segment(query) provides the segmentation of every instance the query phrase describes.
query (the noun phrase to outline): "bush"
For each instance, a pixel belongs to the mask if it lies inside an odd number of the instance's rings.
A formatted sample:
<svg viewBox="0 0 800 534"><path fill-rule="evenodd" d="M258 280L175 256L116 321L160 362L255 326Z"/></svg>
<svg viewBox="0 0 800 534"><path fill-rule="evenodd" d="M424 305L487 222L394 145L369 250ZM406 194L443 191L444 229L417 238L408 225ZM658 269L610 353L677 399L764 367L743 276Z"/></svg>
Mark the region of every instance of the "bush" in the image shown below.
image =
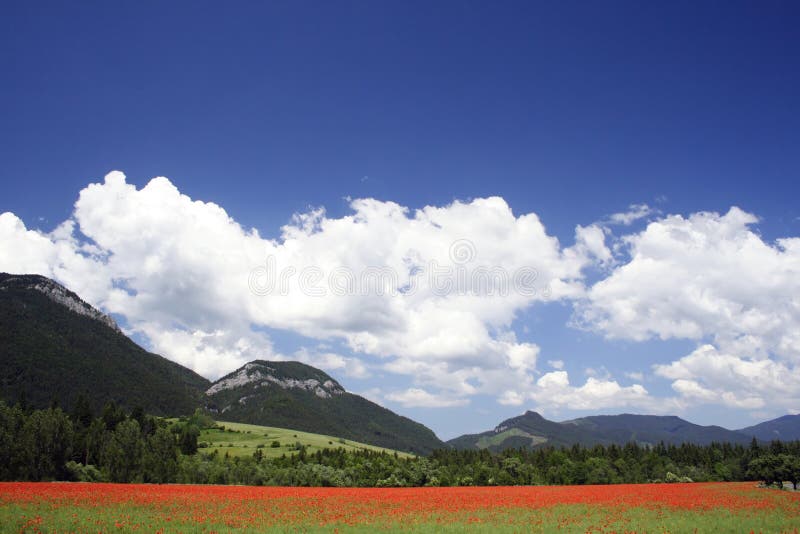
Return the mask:
<svg viewBox="0 0 800 534"><path fill-rule="evenodd" d="M691 478L686 476L679 476L671 472L667 472L664 480L668 483L690 483L694 481Z"/></svg>
<svg viewBox="0 0 800 534"><path fill-rule="evenodd" d="M93 465L84 465L71 460L65 465L67 471L72 479L72 480L82 482L96 482L103 481L102 473Z"/></svg>
<svg viewBox="0 0 800 534"><path fill-rule="evenodd" d="M281 446L280 442L276 440L271 443L271 448L278 448Z"/></svg>

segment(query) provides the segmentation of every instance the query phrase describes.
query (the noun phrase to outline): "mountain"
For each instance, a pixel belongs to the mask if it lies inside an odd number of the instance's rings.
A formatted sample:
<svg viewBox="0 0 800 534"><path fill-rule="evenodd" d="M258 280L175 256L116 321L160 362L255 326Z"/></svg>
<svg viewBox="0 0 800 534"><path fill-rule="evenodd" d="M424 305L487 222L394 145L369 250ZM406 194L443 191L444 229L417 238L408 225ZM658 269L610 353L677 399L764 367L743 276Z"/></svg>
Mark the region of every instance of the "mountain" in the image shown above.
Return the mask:
<svg viewBox="0 0 800 534"><path fill-rule="evenodd" d="M206 391L206 407L215 417L230 421L287 428L339 437L387 448L419 454L425 454L444 445L430 429L405 417L400 416L359 396L347 392L338 382L322 371L299 362L256 360L221 378Z"/></svg>
<svg viewBox="0 0 800 534"><path fill-rule="evenodd" d="M560 423L577 427L607 443L624 443L634 441L645 444L656 444L662 441L666 444L690 443L704 445L714 442L749 444L752 438L719 426L703 426L694 424L675 416L662 416L622 414L620 415L606 415L585 417Z"/></svg>
<svg viewBox="0 0 800 534"><path fill-rule="evenodd" d="M47 407L54 398L67 410L82 392L97 412L109 399L128 409L138 406L155 415L174 415L192 413L211 382L194 372L158 355L147 352L123 334L113 319L84 302L79 296L52 280L38 275L13 275L0 272L0 399L12 404L22 398L33 407Z"/></svg>
<svg viewBox="0 0 800 534"><path fill-rule="evenodd" d="M570 445L574 443L586 443L590 442L588 434L578 427L565 426L560 423L549 421L536 412L528 411L524 414L504 421L492 430L477 434L462 435L447 442L449 446L458 449L488 449L492 451L498 451L510 448L534 448L541 445L562 446Z"/></svg>
<svg viewBox="0 0 800 534"><path fill-rule="evenodd" d="M777 440L786 441L800 440L800 415L788 415L738 430L739 433L765 441Z"/></svg>
<svg viewBox="0 0 800 534"><path fill-rule="evenodd" d="M533 448L541 446L569 446L576 443L590 446L597 444L623 444L634 441L643 444L677 444L687 442L698 444L707 444L712 442L749 443L751 437L741 433L714 426L699 426L674 416L633 415L629 414L602 416L592 416L561 422L549 421L536 412L529 411L522 415L506 420L492 430L478 434L464 435L448 441L448 445L457 449L486 449L497 451L509 448Z"/></svg>

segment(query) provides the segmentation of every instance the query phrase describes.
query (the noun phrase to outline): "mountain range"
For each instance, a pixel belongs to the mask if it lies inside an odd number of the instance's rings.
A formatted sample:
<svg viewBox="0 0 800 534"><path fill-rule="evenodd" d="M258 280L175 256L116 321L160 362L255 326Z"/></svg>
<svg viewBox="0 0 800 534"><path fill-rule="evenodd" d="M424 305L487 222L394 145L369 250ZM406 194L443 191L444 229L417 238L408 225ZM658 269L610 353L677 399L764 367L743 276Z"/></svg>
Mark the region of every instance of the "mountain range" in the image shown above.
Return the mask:
<svg viewBox="0 0 800 534"><path fill-rule="evenodd" d="M334 436L387 448L424 455L437 448L504 450L508 448L608 444L616 443L665 444L725 442L747 444L754 438L763 441L800 439L800 415L790 415L734 431L717 426L700 426L674 416L635 415L631 414L590 416L561 422L551 421L532 411L506 420L487 432L460 436L443 443L429 428L345 390L334 378L320 370L299 362L255 360L213 382L178 364L141 348L121 331L114 320L53 280L37 275L0 274L0 399L10 403L22 401L35 408L45 407L56 401L68 409L79 395L85 395L97 412L108 400L128 409L139 406L153 415L182 415L201 409L222 420L280 427Z"/></svg>
<svg viewBox="0 0 800 534"><path fill-rule="evenodd" d="M638 415L630 414L589 416L562 422L555 422L546 419L536 412L529 411L524 414L504 421L493 429L482 433L465 435L449 440L446 444L457 449L487 449L495 452L509 448L534 448L540 446L568 446L577 443L587 446L617 444L636 442L642 445L693 443L700 445L705 445L716 442L747 444L754 438L765 441L779 438L774 429L776 425L781 425L780 439L800 439L800 416L788 416L745 429L730 430L717 426L700 426L675 416Z"/></svg>

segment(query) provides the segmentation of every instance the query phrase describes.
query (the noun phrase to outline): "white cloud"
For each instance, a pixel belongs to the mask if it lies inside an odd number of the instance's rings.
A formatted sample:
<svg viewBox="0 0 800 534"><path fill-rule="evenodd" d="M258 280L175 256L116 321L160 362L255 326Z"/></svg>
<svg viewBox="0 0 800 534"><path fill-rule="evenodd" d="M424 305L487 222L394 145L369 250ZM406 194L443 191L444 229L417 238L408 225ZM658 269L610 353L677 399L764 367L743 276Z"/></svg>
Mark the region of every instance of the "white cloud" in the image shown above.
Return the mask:
<svg viewBox="0 0 800 534"><path fill-rule="evenodd" d="M503 405L518 406L523 404L526 398L525 395L516 391L508 390L510 391L506 391L498 397L498 403Z"/></svg>
<svg viewBox="0 0 800 534"><path fill-rule="evenodd" d="M367 366L362 360L357 358L344 356L333 352L327 351L320 347L315 350L311 350L305 347L294 352L289 359L299 361L328 372L332 372L341 373L348 377L360 379L369 378L371 374Z"/></svg>
<svg viewBox="0 0 800 534"><path fill-rule="evenodd" d="M609 265L613 260L612 251L605 245L605 233L602 228L596 225L592 225L585 227L578 225L575 232L575 237L576 241L575 250L585 257L592 257L596 259L600 265Z"/></svg>
<svg viewBox="0 0 800 534"><path fill-rule="evenodd" d="M385 396L405 405L460 405L476 394L493 395L500 404L519 405L530 400L549 408L596 409L628 406L659 411L712 402L746 409L797 406L795 364L800 355L800 237L767 243L751 228L758 218L735 207L724 215L702 212L685 217L673 215L651 221L644 230L613 240L616 259L606 244L610 224L627 225L657 213L641 203L596 225L575 227L575 244L566 248L548 233L535 213L515 215L503 199L495 197L412 210L394 203L368 199L350 200L351 213L331 219L321 207L295 216L276 239L265 239L255 230L243 228L217 204L190 199L165 178L155 178L139 190L117 172L82 190L71 217L50 234L28 229L13 213L0 214L0 271L38 273L58 279L92 303L124 317L129 331L148 337L153 350L215 379L252 359L298 359L337 374L361 379L376 371L407 375L414 387ZM575 304L574 323L609 337L636 340L685 338L714 346L654 369L655 375L671 381L676 398L654 400L640 384L622 387L602 366L581 385L571 385L562 360L548 360L552 371L535 379L540 350L536 342L516 339L511 326L519 312L548 299ZM308 346L282 353L274 349L267 329L280 329L308 337ZM608 276L586 289L584 271L594 265L611 270ZM627 373L626 377L641 383L643 373Z"/></svg>
<svg viewBox="0 0 800 534"><path fill-rule="evenodd" d="M570 385L569 374L565 371L553 371L540 376L529 396L544 411L566 408L574 410L593 410L609 408L630 407L643 408L652 411L664 411L666 406L660 408L644 387L638 384L626 387L621 386L615 381L609 378L601 378L589 377L583 385L577 387Z"/></svg>
<svg viewBox="0 0 800 534"><path fill-rule="evenodd" d="M170 328L156 322L138 321L135 329L147 336L152 345L152 350L196 371L201 375L218 377L233 371L249 361L257 359L269 360L284 359L273 351L271 343L267 337L248 332L242 332L228 325L228 328L208 331L198 329Z"/></svg>
<svg viewBox="0 0 800 534"><path fill-rule="evenodd" d="M640 219L645 218L655 213L655 210L646 204L631 204L626 212L620 212L612 214L608 218L607 224L615 224L627 226Z"/></svg>
<svg viewBox="0 0 800 534"><path fill-rule="evenodd" d="M617 265L608 277L594 284L576 306L574 321L580 327L603 333L606 337L642 341L650 339L686 339L698 342L698 349L673 363L654 365L655 375L671 380L679 404L684 407L710 403L748 410L791 405L797 397L798 373L794 367L800 362L800 247L799 238L787 238L768 243L752 228L758 221L757 217L733 206L727 213L700 212L689 216L671 215L649 223L643 231L623 237L621 241L627 249L630 259Z"/></svg>
<svg viewBox="0 0 800 534"><path fill-rule="evenodd" d="M768 358L757 359L738 356L722 352L712 345L703 345L684 357L665 365L654 365L654 371L656 375L673 380L672 387L682 399L694 403L713 403L737 408L754 409L770 405L782 405L795 403L800 396L800 369Z"/></svg>
<svg viewBox="0 0 800 534"><path fill-rule="evenodd" d="M644 381L644 374L641 372L627 372L623 375L633 380L640 382Z"/></svg>
<svg viewBox="0 0 800 534"><path fill-rule="evenodd" d="M396 402L405 407L445 408L450 407L463 406L469 403L469 399L459 398L452 398L442 395L434 394L419 388L410 388L403 391L388 393L384 398L390 401Z"/></svg>
<svg viewBox="0 0 800 534"><path fill-rule="evenodd" d="M6 212L0 215L0 241L3 245L0 249L0 264L5 271L13 273L23 273L40 274L46 276L53 276L52 270L57 258L56 248L51 238L39 232L27 229L22 221L12 213Z"/></svg>
<svg viewBox="0 0 800 534"><path fill-rule="evenodd" d="M685 218L676 214L650 223L644 231L624 238L630 253L630 261L619 266L606 278L598 282L588 290L586 300L577 305L576 324L603 333L610 338L645 340L655 337L700 340L711 338L718 347L735 352L761 355L772 353L787 359L800 358L800 273L800 238L781 239L774 244L767 243L749 227L757 221L756 217L734 207L726 214L703 212Z"/></svg>
<svg viewBox="0 0 800 534"><path fill-rule="evenodd" d="M366 376L365 356L382 358L384 369L412 377L416 388L437 390L450 397L485 393L499 396L512 387L529 385L539 352L537 344L518 341L509 328L517 312L537 302L573 298L584 293L582 269L607 257L601 230L595 227L578 228L574 247L565 248L546 231L536 214L515 215L503 199L495 197L411 210L397 204L370 199L351 200L352 214L330 219L322 208L296 215L278 240L263 239L255 230L243 228L217 204L190 199L165 178L156 178L140 189L126 182L123 173L111 172L102 183L91 184L81 192L71 219L50 235L28 230L12 213L0 217L0 269L40 273L57 278L95 304L124 317L129 330L147 336L155 350L214 379L253 359L300 358L355 377ZM275 352L268 335L257 331L261 327L288 330L318 341L341 340L356 357L343 356L328 350L302 349L294 355ZM265 290L267 257L272 261L275 288ZM447 274L436 280L430 274L437 269Z"/></svg>

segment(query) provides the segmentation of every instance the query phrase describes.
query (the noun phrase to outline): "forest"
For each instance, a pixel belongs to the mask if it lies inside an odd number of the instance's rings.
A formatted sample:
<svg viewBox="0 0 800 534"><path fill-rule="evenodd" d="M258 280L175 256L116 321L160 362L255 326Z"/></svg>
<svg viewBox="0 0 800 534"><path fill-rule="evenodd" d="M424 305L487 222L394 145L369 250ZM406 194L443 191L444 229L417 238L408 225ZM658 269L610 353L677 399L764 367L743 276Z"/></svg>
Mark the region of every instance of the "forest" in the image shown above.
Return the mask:
<svg viewBox="0 0 800 534"><path fill-rule="evenodd" d="M169 420L148 415L138 408L129 413L109 402L97 417L86 400L80 397L69 414L55 405L45 410L31 410L20 404L9 406L0 402L0 480L41 481L47 480L305 486L391 487L501 485L553 485L760 480L767 485L789 482L796 486L800 478L800 442L774 442L766 444L753 441L749 446L715 443L705 446L688 444L647 446L634 443L604 446L541 447L533 450L511 449L498 453L481 450L439 449L427 456L403 457L386 452L327 449L310 453L301 444L292 453L269 459L257 448L249 458L204 451L198 440L201 429L217 423L198 411L191 417Z"/></svg>

